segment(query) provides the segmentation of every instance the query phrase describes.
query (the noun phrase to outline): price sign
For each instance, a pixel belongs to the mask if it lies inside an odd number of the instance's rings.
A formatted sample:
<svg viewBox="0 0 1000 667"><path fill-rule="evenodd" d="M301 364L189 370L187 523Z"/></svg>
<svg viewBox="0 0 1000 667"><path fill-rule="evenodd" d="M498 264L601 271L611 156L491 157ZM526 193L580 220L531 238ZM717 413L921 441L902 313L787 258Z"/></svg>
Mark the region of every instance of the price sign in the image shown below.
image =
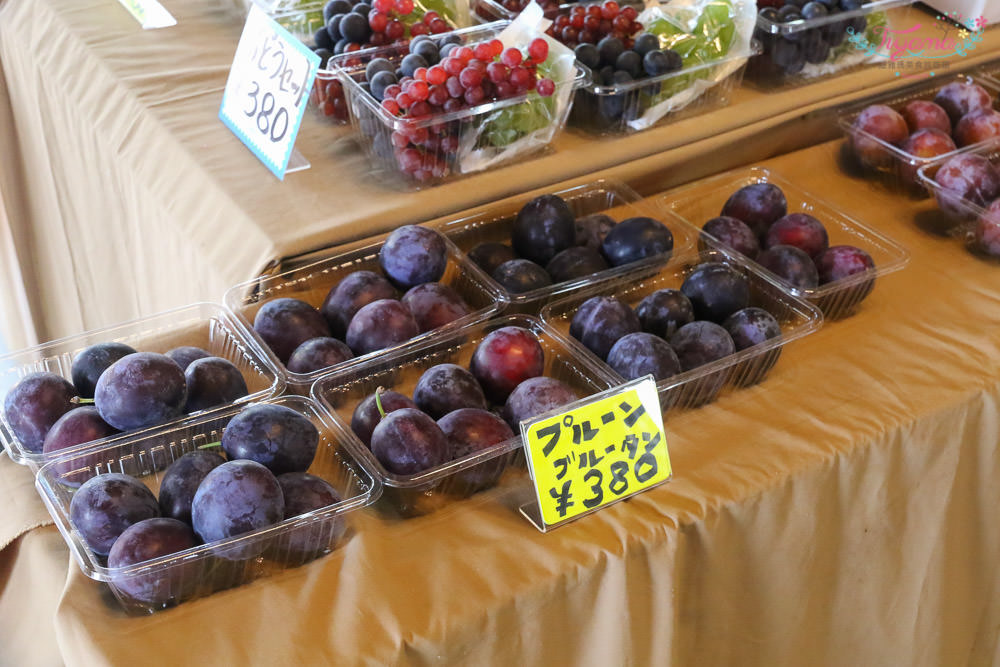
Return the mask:
<svg viewBox="0 0 1000 667"><path fill-rule="evenodd" d="M168 27L176 25L176 21L172 15L156 0L119 0L119 3L124 6L141 25L145 29L151 29Z"/></svg>
<svg viewBox="0 0 1000 667"><path fill-rule="evenodd" d="M283 180L304 113L307 99L321 59L254 4L251 8L238 45L218 116L278 178Z"/></svg>
<svg viewBox="0 0 1000 667"><path fill-rule="evenodd" d="M572 404L558 414L524 422L521 426L529 468L533 479L542 523L539 529L561 524L669 480L671 469L655 381L649 376Z"/></svg>

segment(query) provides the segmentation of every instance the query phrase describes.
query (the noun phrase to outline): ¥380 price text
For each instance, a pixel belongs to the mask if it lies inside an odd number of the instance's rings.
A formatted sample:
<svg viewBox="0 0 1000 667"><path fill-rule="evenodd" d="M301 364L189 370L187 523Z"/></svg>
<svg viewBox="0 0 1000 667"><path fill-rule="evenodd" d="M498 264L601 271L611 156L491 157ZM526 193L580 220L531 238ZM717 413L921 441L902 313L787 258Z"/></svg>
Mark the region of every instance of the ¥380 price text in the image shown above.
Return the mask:
<svg viewBox="0 0 1000 667"><path fill-rule="evenodd" d="M243 112L248 118L255 119L255 124L260 133L271 141L276 143L285 138L290 125L290 114L285 104L279 104L276 93L287 93L286 103L290 103L297 110L303 99L310 77L308 62L299 63L302 65L298 73L285 49L285 42L275 34L271 34L256 46L251 59L260 77L251 79L248 83L246 94L246 106Z"/></svg>

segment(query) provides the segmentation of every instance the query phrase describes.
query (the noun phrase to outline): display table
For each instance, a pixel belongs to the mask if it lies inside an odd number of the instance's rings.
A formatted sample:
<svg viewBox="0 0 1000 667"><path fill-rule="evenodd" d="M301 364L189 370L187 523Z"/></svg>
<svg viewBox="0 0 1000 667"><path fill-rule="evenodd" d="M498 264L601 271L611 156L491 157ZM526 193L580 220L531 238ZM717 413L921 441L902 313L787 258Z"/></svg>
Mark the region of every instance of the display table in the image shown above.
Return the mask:
<svg viewBox="0 0 1000 667"><path fill-rule="evenodd" d="M608 171L631 180L653 174L660 180L650 191L764 156L779 154L832 136L832 124L814 125L807 133L798 121L816 109L899 83L890 71L878 68L771 95L745 87L728 108L624 138L598 140L567 131L545 156L414 194L388 190L365 175L365 159L348 138L349 131L322 123L308 111L298 144L313 168L278 182L217 118L221 95L242 26L215 1L173 0L167 4L179 25L145 32L119 4L106 0L3 0L0 4L0 152L6 159L0 174L0 196L11 228L0 227L0 257L13 256L2 271L10 276L2 303L2 332L10 349L123 321L200 300L219 300L229 286L253 277L282 258L469 208L511 194ZM991 30L976 50L950 60L953 69L969 67L1000 55L1000 31ZM934 21L914 10L914 20ZM686 160L697 166L673 169Z"/></svg>
<svg viewBox="0 0 1000 667"><path fill-rule="evenodd" d="M881 280L859 312L787 347L768 380L702 408L670 415L666 423L675 477L670 483L543 535L515 512L524 485L497 488L422 518L392 522L364 513L347 547L310 565L147 617L125 617L104 586L83 577L52 526L30 530L0 554L1 664L44 664L60 659L69 664L643 664L710 665L843 664L876 665L991 664L1000 656L1000 532L994 512L1000 503L1000 267L973 258L954 240L933 237L918 226L934 203L904 199L838 170L839 141L762 162L898 240L913 252L910 266ZM30 474L0 459L0 496L5 508L0 543L45 515L30 487Z"/></svg>

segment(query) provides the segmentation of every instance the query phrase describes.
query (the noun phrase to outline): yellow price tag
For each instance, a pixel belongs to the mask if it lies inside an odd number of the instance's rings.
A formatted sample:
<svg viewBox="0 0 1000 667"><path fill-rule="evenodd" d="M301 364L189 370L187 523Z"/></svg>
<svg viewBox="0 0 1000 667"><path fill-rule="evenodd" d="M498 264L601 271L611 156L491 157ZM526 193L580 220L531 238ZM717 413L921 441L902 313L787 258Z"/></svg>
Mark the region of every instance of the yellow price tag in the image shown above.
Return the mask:
<svg viewBox="0 0 1000 667"><path fill-rule="evenodd" d="M669 480L671 469L655 381L649 376L572 404L557 414L522 423L521 427L527 459L534 484L542 522L549 527L566 522Z"/></svg>

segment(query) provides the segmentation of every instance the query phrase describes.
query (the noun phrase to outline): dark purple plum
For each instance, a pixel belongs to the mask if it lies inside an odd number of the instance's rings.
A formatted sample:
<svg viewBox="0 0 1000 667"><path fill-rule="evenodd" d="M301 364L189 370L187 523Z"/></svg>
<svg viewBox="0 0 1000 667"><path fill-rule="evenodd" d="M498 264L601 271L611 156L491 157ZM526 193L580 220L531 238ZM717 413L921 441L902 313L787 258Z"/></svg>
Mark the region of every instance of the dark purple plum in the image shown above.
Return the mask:
<svg viewBox="0 0 1000 667"><path fill-rule="evenodd" d="M345 339L352 352L357 356L389 347L407 341L420 333L419 328L410 311L402 302L392 299L382 299L366 305L359 310L352 319L348 327Z"/></svg>
<svg viewBox="0 0 1000 667"><path fill-rule="evenodd" d="M461 459L489 449L516 436L504 420L489 411L475 408L463 408L449 413L437 421L438 425L449 441L453 459ZM469 487L470 492L478 491L495 485L503 473L505 456L485 461L458 473L457 479Z"/></svg>
<svg viewBox="0 0 1000 667"><path fill-rule="evenodd" d="M408 307L421 332L427 332L449 324L470 314L471 310L469 306L457 291L445 284L433 282L413 287L402 297L402 303Z"/></svg>
<svg viewBox="0 0 1000 667"><path fill-rule="evenodd" d="M309 339L330 336L330 330L324 318L317 309L305 302L297 299L284 297L266 302L255 315L254 329L282 362L286 362L297 347Z"/></svg>
<svg viewBox="0 0 1000 667"><path fill-rule="evenodd" d="M319 557L325 553L342 538L346 530L346 523L343 515L334 515L291 529L281 541L282 551L277 557L288 564L300 564ZM280 475L276 478L281 487L284 500L284 518L288 519L331 506L342 501L340 494L326 481L318 477L302 472L293 472Z"/></svg>
<svg viewBox="0 0 1000 667"><path fill-rule="evenodd" d="M731 195L722 208L720 215L736 218L747 224L758 238L763 238L771 224L787 214L787 201L785 195L778 186L770 183L754 183L741 188Z"/></svg>
<svg viewBox="0 0 1000 667"><path fill-rule="evenodd" d="M26 450L41 453L46 435L53 425L66 413L77 406L72 400L77 397L77 391L71 383L56 374L47 372L40 372L26 375L7 393L4 402L4 412L6 420L14 435Z"/></svg>
<svg viewBox="0 0 1000 667"><path fill-rule="evenodd" d="M484 242L471 249L468 253L468 258L483 270L488 275L492 275L496 268L505 262L516 258L514 251L510 246L501 243L493 242Z"/></svg>
<svg viewBox="0 0 1000 667"><path fill-rule="evenodd" d="M330 337L320 337L303 342L291 355L286 365L288 370L293 373L303 374L331 367L354 357L349 347L343 341Z"/></svg>
<svg viewBox="0 0 1000 667"><path fill-rule="evenodd" d="M604 213L595 213L578 218L575 222L575 245L589 248L595 251L599 251L607 234L617 223L614 219Z"/></svg>
<svg viewBox="0 0 1000 667"><path fill-rule="evenodd" d="M607 362L610 367L627 380L632 380L651 374L657 382L671 377L681 371L680 364L676 354L671 347L664 339L649 333L641 332L626 335L617 341L608 354Z"/></svg>
<svg viewBox="0 0 1000 667"><path fill-rule="evenodd" d="M96 407L88 405L77 408L66 413L51 427L44 440L42 451L48 454L110 436L120 432L102 419Z"/></svg>
<svg viewBox="0 0 1000 667"><path fill-rule="evenodd" d="M183 346L174 348L165 353L165 355L175 361L182 370L186 370L189 365L195 360L212 356L209 352L201 348L193 346Z"/></svg>
<svg viewBox="0 0 1000 667"><path fill-rule="evenodd" d="M702 230L704 234L699 243L700 248L705 249L707 246L704 240L704 235L707 235L721 244L751 259L755 259L760 251L760 243L755 233L747 224L735 218L726 216L721 216L711 219L704 224Z"/></svg>
<svg viewBox="0 0 1000 667"><path fill-rule="evenodd" d="M954 141L960 147L968 146L987 141L996 137L1000 136L1000 112L990 109L975 111L963 116L955 127L954 134Z"/></svg>
<svg viewBox="0 0 1000 667"><path fill-rule="evenodd" d="M511 238L514 249L520 257L530 260L543 267L559 252L574 245L576 240L575 219L569 207L563 199L556 195L548 194L537 197L529 202L520 210L511 227Z"/></svg>
<svg viewBox="0 0 1000 667"><path fill-rule="evenodd" d="M797 288L814 288L819 284L818 273L815 264L808 254L798 248L787 245L776 245L761 253L757 260L759 264L773 273L784 281Z"/></svg>
<svg viewBox="0 0 1000 667"><path fill-rule="evenodd" d="M637 315L627 303L611 296L597 296L589 298L580 306L571 321L570 334L604 361L616 341L624 335L641 331L641 324Z"/></svg>
<svg viewBox="0 0 1000 667"><path fill-rule="evenodd" d="M553 258L544 269L551 276L552 282L556 283L588 277L609 268L607 263L601 254L594 248L583 246L576 246L562 251Z"/></svg>
<svg viewBox="0 0 1000 667"><path fill-rule="evenodd" d="M113 342L91 345L80 352L73 360L71 371L72 381L80 396L84 398L93 398L96 385L101 374L112 364L123 357L136 352L132 347L121 343Z"/></svg>
<svg viewBox="0 0 1000 667"><path fill-rule="evenodd" d="M397 297L397 291L386 278L374 272L361 270L350 273L330 290L320 310L328 325L332 336L343 340L352 317L364 306L380 299L393 299Z"/></svg>
<svg viewBox="0 0 1000 667"><path fill-rule="evenodd" d="M951 121L946 111L940 106L932 102L924 100L915 100L906 104L900 112L905 121L910 132L915 133L923 129L936 129L950 135L952 127Z"/></svg>
<svg viewBox="0 0 1000 667"><path fill-rule="evenodd" d="M939 90L934 99L934 103L943 108L948 115L952 125L956 125L962 117L971 112L982 110L988 110L992 108L992 99L990 93L977 84L963 81L956 81L946 85Z"/></svg>
<svg viewBox="0 0 1000 667"><path fill-rule="evenodd" d="M721 326L712 322L702 320L693 322L682 327L671 340L671 345L677 356L683 371L687 371L720 359L735 353L735 346L732 339L726 330Z"/></svg>
<svg viewBox="0 0 1000 667"><path fill-rule="evenodd" d="M876 266L870 255L862 249L847 245L840 245L831 247L818 258L816 262L818 270L820 284L826 284L842 280L851 276L873 270Z"/></svg>
<svg viewBox="0 0 1000 667"><path fill-rule="evenodd" d="M703 319L718 323L733 313L749 305L749 285L745 276L735 269L725 264L714 262L700 264L685 279L680 290L690 299L696 319Z"/></svg>
<svg viewBox="0 0 1000 667"><path fill-rule="evenodd" d="M518 385L507 399L502 412L504 418L510 427L519 432L521 422L576 401L580 398L573 389L563 382L551 377L540 376L526 380Z"/></svg>
<svg viewBox="0 0 1000 667"><path fill-rule="evenodd" d="M216 467L207 474L198 488L192 504L192 524L195 532L206 544L238 536L276 524L284 519L284 501L281 487L271 470L253 460L233 460ZM245 560L260 555L265 547L263 543L250 540L233 546L218 549L214 552L221 557L233 560Z"/></svg>
<svg viewBox="0 0 1000 667"><path fill-rule="evenodd" d="M544 371L544 353L541 345L535 335L529 330L514 326L507 326L492 331L479 343L474 352L470 365L470 371L479 382L488 399L496 403L503 403L516 386L529 378L541 375Z"/></svg>
<svg viewBox="0 0 1000 667"><path fill-rule="evenodd" d="M247 396L249 392L245 381L239 369L229 360L219 357L208 357L193 361L184 373L185 381L187 385L187 399L185 411L190 413L233 402L240 398Z"/></svg>
<svg viewBox="0 0 1000 667"><path fill-rule="evenodd" d="M359 403L352 414L351 429L366 446L370 447L372 433L382 417L378 409L378 404L374 393ZM409 398L404 395L394 391L380 391L379 398L383 411L387 414L403 408L417 408L416 404Z"/></svg>
<svg viewBox="0 0 1000 667"><path fill-rule="evenodd" d="M196 450L187 453L174 461L165 471L160 486L158 500L161 515L191 524L191 506L198 487L209 472L226 461L218 452L205 450Z"/></svg>
<svg viewBox="0 0 1000 667"><path fill-rule="evenodd" d="M420 410L409 408L403 408L386 415L373 430L371 441L371 449L376 458L389 473L400 475L412 475L442 464L452 458L448 439L432 418Z"/></svg>
<svg viewBox="0 0 1000 667"><path fill-rule="evenodd" d="M758 307L748 307L734 313L724 321L723 328L731 335L736 351L740 351L781 335L781 329L777 320L767 311Z"/></svg>
<svg viewBox="0 0 1000 667"><path fill-rule="evenodd" d="M956 146L950 134L933 128L927 128L913 132L900 147L901 151L913 156L923 158L934 158L956 150ZM913 186L920 186L918 170L930 160L899 160L896 165L899 176L905 184ZM930 166L927 171L928 176L933 177L936 171ZM944 121L948 122L946 116Z"/></svg>
<svg viewBox="0 0 1000 667"><path fill-rule="evenodd" d="M665 259L669 258L673 248L673 236L670 230L660 221L647 217L634 217L621 221L607 233L600 250L611 266L622 266L649 257L663 255Z"/></svg>
<svg viewBox="0 0 1000 667"><path fill-rule="evenodd" d="M1000 257L1000 199L996 199L978 219L973 227L972 237L969 242L971 247L974 251L991 258Z"/></svg>
<svg viewBox="0 0 1000 667"><path fill-rule="evenodd" d="M95 404L103 419L112 426L123 431L145 428L166 422L181 415L187 399L187 389L185 374L175 362L165 355L147 352L139 352L124 357L113 364L101 375L95 390Z"/></svg>
<svg viewBox="0 0 1000 667"><path fill-rule="evenodd" d="M309 418L286 406L270 404L257 404L246 408L229 422L222 437L222 446L230 459L248 459L264 465L276 475L288 472L303 472L307 470L315 457L319 439L318 430Z"/></svg>
<svg viewBox="0 0 1000 667"><path fill-rule="evenodd" d="M379 254L380 265L391 282L402 289L406 290L423 283L439 281L444 274L447 264L447 248L444 238L436 231L415 225L407 225L397 229L388 236Z"/></svg>
<svg viewBox="0 0 1000 667"><path fill-rule="evenodd" d="M811 258L815 258L829 247L829 241L827 231L821 222L813 216L803 213L792 213L781 218L772 225L765 238L764 247L768 249L778 245L784 245L796 247L803 251Z"/></svg>
<svg viewBox="0 0 1000 667"><path fill-rule="evenodd" d="M642 330L668 340L678 328L694 320L694 311L690 300L681 291L674 289L662 289L645 296L636 309Z"/></svg>
<svg viewBox="0 0 1000 667"><path fill-rule="evenodd" d="M471 372L455 364L438 364L423 372L414 390L413 400L417 407L433 418L438 419L455 410L462 408L473 408L486 409L487 403L481 387Z"/></svg>
<svg viewBox="0 0 1000 667"><path fill-rule="evenodd" d="M979 154L957 154L944 162L935 174L935 180L944 191L935 192L940 209L951 218L957 220L971 219L975 215L962 204L962 199L976 206L985 207L993 200L1000 197L1000 171L984 157Z"/></svg>
<svg viewBox="0 0 1000 667"><path fill-rule="evenodd" d="M148 518L133 524L123 531L111 548L108 558L108 567L112 569L111 582L121 593L143 604L162 607L178 603L191 595L198 585L196 562L173 563L165 569L156 569L140 574L118 571L144 562L184 551L198 545L198 540L190 526L173 518Z"/></svg>
<svg viewBox="0 0 1000 667"><path fill-rule="evenodd" d="M493 272L492 277L501 285L511 293L519 294L542 288L552 284L551 278L544 268L532 261L525 259L515 259L503 263Z"/></svg>
<svg viewBox="0 0 1000 667"><path fill-rule="evenodd" d="M70 505L70 518L74 527L94 553L106 557L117 538L129 526L142 520L160 516L156 497L146 486L131 476L115 473L106 473L91 478L82 484L73 496Z"/></svg>

